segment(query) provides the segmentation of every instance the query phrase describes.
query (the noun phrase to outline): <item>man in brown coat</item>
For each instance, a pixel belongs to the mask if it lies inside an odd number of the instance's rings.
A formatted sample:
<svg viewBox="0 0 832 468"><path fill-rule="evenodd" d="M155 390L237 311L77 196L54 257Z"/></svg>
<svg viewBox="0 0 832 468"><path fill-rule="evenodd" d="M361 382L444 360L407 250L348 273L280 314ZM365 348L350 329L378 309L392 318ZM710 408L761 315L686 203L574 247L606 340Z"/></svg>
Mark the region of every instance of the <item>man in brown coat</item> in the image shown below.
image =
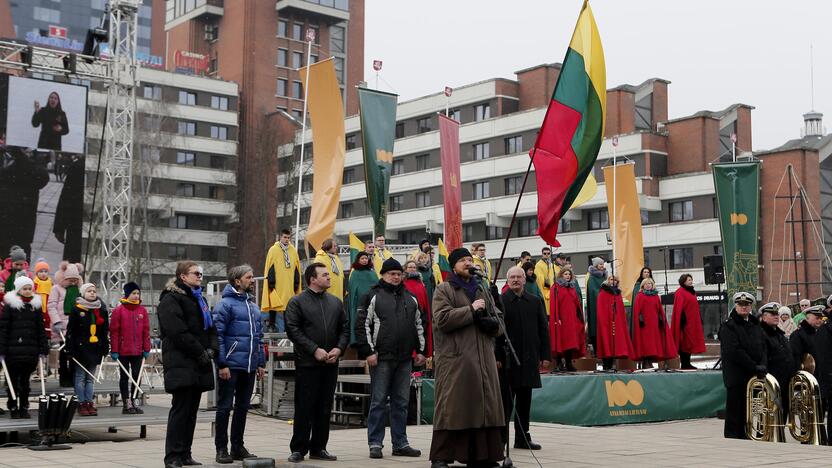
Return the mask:
<svg viewBox="0 0 832 468"><path fill-rule="evenodd" d="M504 458L502 432L505 423L494 349L494 337L499 334L499 324L487 311L486 295L478 288L478 280L472 277L472 256L467 249L458 248L448 256L453 270L446 281L437 286L432 302L434 341L435 389L435 408L430 456L432 468L445 468L454 461L465 463L469 466L491 466Z"/></svg>

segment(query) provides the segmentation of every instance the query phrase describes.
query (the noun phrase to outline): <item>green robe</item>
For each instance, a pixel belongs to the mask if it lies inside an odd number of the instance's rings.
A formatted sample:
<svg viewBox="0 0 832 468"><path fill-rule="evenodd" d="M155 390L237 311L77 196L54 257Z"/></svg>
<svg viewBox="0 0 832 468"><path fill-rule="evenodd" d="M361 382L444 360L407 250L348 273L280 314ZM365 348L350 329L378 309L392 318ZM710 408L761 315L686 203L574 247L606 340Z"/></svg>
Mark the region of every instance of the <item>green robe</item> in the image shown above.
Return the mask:
<svg viewBox="0 0 832 468"><path fill-rule="evenodd" d="M606 279L606 275L603 277L598 277L588 274L587 277L587 302L586 306L587 316L588 335L594 345L596 334L597 306L596 308L597 299L601 286Z"/></svg>
<svg viewBox="0 0 832 468"><path fill-rule="evenodd" d="M355 333L355 324L357 317L357 310L364 296L373 285L377 284L379 279L373 267L371 265L364 269L354 269L350 271L348 282L348 290L347 303L349 316L350 330L350 346L356 342Z"/></svg>
<svg viewBox="0 0 832 468"><path fill-rule="evenodd" d="M535 295L541 299L543 299L543 295L535 281L528 281L528 277L525 286L525 292L530 294ZM546 311L548 317L549 312L550 311Z"/></svg>
<svg viewBox="0 0 832 468"><path fill-rule="evenodd" d="M630 305L626 309L626 313L629 333L632 340L634 328L633 317L633 310L636 296L641 289L641 279L634 284L632 296L630 301Z"/></svg>
<svg viewBox="0 0 832 468"><path fill-rule="evenodd" d="M428 298L429 303L432 303L434 293L436 286L435 279L433 274L433 270L432 266L426 269L419 268L418 270L421 276L427 292Z"/></svg>

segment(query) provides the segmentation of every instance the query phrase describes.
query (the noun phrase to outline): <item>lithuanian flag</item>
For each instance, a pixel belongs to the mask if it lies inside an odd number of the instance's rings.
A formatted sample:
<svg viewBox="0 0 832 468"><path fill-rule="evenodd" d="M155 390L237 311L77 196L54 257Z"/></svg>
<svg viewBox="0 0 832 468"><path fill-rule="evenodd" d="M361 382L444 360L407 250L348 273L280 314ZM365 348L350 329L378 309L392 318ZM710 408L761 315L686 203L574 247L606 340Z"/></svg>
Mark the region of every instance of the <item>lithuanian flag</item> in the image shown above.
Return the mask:
<svg viewBox="0 0 832 468"><path fill-rule="evenodd" d="M538 197L538 233L547 244L557 247L561 245L556 239L558 222L573 204L592 171L603 138L606 109L606 76L603 50L597 27L589 3L585 0L544 119L531 153L536 174Z"/></svg>
<svg viewBox="0 0 832 468"><path fill-rule="evenodd" d="M441 272L442 280L445 281L447 277L452 271L449 261L449 253L442 239L440 237L438 240L438 249L439 253L437 262L439 266Z"/></svg>
<svg viewBox="0 0 832 468"><path fill-rule="evenodd" d="M365 250L365 244L350 231L349 234L350 256L350 266L354 263L358 254L359 253Z"/></svg>

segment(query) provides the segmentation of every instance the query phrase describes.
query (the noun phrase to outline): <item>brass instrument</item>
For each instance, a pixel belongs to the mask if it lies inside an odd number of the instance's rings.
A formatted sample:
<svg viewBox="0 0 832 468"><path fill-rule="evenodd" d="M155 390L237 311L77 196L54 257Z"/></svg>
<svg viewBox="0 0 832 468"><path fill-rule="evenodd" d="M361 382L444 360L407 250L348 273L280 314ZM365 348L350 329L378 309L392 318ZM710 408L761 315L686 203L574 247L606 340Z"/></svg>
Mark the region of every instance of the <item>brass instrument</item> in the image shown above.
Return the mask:
<svg viewBox="0 0 832 468"><path fill-rule="evenodd" d="M814 374L816 366L815 360L813 356L809 353L805 353L802 360L801 365L801 370L806 371L811 374Z"/></svg>
<svg viewBox="0 0 832 468"><path fill-rule="evenodd" d="M827 436L825 428L822 422L823 416L821 406L819 385L815 377L805 370L801 370L789 381L790 403L788 422L789 430L793 438L800 442L815 445L827 445Z"/></svg>
<svg viewBox="0 0 832 468"><path fill-rule="evenodd" d="M749 439L757 441L778 442L785 442L785 427L783 423L782 410L780 406L780 387L776 379L770 374L766 374L765 378L761 379L755 376L750 379L747 385L746 402L746 433Z"/></svg>

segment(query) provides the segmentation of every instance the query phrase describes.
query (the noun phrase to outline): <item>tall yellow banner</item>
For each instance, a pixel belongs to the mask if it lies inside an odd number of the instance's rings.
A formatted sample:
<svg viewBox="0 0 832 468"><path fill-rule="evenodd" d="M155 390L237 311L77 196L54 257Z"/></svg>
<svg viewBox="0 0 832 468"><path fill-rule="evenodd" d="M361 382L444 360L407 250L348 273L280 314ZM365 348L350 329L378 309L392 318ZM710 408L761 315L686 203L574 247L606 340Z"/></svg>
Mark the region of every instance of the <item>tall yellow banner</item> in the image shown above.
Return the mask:
<svg viewBox="0 0 832 468"><path fill-rule="evenodd" d="M612 166L603 167L608 206L610 230L613 241L613 252L615 273L619 280L619 286L622 291L622 296L626 302L631 298L635 282L644 264L643 242L640 209L634 171L634 162Z"/></svg>
<svg viewBox="0 0 832 468"><path fill-rule="evenodd" d="M313 149L313 192L311 210L305 241L317 252L324 240L333 236L340 196L345 158L345 133L343 104L333 60L328 59L311 65L309 69L308 84L306 67L300 69L299 74L307 93L307 104L312 131Z"/></svg>

